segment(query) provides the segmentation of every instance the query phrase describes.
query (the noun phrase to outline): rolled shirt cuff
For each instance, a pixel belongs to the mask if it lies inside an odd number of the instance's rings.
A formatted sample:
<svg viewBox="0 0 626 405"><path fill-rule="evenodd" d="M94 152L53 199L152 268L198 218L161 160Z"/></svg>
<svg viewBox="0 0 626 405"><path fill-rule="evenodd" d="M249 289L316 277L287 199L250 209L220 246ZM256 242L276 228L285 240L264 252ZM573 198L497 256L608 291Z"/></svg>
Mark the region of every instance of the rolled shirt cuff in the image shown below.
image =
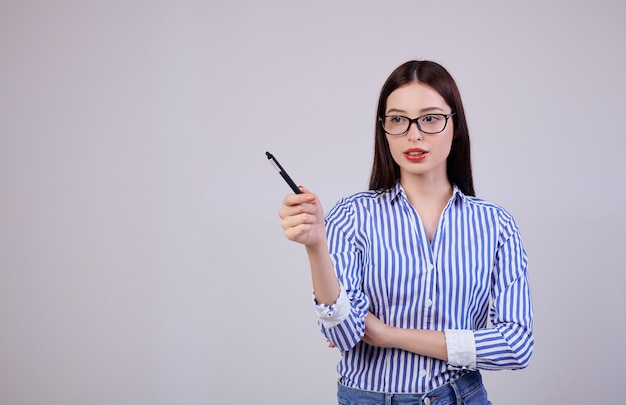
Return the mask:
<svg viewBox="0 0 626 405"><path fill-rule="evenodd" d="M320 304L316 301L314 293L313 296L314 306L318 319L323 326L327 328L331 328L343 322L350 314L350 301L344 289L340 287L340 293L338 298L332 305Z"/></svg>
<svg viewBox="0 0 626 405"><path fill-rule="evenodd" d="M445 335L447 347L448 363L452 368L467 369L476 369L476 346L474 334L472 330L461 330L445 329Z"/></svg>

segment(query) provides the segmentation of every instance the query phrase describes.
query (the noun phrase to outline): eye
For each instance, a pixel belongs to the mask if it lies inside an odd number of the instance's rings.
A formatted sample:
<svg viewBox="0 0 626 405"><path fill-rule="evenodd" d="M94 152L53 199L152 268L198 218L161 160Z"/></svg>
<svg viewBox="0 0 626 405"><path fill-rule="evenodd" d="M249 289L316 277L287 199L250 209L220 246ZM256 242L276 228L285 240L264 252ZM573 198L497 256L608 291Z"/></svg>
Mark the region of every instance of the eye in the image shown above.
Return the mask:
<svg viewBox="0 0 626 405"><path fill-rule="evenodd" d="M394 116L388 116L387 118L390 124L400 124L404 122L405 120L405 118L401 116L396 115Z"/></svg>
<svg viewBox="0 0 626 405"><path fill-rule="evenodd" d="M435 123L442 119L442 118L440 115L436 114L430 114L422 117L421 116L421 121L425 123Z"/></svg>

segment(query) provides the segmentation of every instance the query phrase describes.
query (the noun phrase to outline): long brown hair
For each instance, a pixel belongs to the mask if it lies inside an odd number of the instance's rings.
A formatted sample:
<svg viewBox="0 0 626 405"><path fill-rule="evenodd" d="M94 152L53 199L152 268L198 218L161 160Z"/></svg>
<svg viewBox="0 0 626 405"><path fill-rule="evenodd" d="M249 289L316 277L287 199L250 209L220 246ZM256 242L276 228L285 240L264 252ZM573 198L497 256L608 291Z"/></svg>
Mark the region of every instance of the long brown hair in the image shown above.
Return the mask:
<svg viewBox="0 0 626 405"><path fill-rule="evenodd" d="M387 79L381 90L378 104L376 120L374 157L369 185L369 190L386 190L394 187L400 177L400 168L393 159L389 149L387 139L379 118L384 117L386 108L387 98L393 91L402 86L410 83L417 82L433 88L446 102L456 114L452 118L454 126L453 140L450 153L447 159L447 173L450 183L456 185L465 195L475 196L471 166L469 131L467 125L460 93L454 80L447 70L438 63L430 61L409 61L396 68Z"/></svg>

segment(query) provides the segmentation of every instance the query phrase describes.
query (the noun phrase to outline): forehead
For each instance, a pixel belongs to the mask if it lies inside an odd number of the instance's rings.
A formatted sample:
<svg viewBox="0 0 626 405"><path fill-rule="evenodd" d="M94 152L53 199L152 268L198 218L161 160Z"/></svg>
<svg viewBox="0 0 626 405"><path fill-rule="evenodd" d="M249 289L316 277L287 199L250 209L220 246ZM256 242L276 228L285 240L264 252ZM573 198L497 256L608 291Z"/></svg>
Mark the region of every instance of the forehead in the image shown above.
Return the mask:
<svg viewBox="0 0 626 405"><path fill-rule="evenodd" d="M445 110L449 109L448 105L438 92L431 87L421 83L416 82L412 82L399 87L388 96L387 101L386 110L395 109L408 112L419 112L431 109L438 109Z"/></svg>

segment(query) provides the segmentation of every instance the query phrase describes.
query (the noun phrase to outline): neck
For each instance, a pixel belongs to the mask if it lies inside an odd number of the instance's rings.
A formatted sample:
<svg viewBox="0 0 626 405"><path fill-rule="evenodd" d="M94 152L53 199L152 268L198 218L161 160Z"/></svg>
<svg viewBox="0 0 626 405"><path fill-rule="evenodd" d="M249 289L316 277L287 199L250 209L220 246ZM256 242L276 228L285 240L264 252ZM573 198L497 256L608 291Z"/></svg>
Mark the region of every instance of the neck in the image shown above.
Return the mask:
<svg viewBox="0 0 626 405"><path fill-rule="evenodd" d="M453 188L446 176L432 177L434 176L401 176L400 183L411 202L416 201L427 201L425 200L436 201L447 200L452 196Z"/></svg>
<svg viewBox="0 0 626 405"><path fill-rule="evenodd" d="M446 176L438 179L434 176L403 176L400 181L409 202L415 209L420 217L428 238L432 243L442 212L449 201L453 193L453 188Z"/></svg>

